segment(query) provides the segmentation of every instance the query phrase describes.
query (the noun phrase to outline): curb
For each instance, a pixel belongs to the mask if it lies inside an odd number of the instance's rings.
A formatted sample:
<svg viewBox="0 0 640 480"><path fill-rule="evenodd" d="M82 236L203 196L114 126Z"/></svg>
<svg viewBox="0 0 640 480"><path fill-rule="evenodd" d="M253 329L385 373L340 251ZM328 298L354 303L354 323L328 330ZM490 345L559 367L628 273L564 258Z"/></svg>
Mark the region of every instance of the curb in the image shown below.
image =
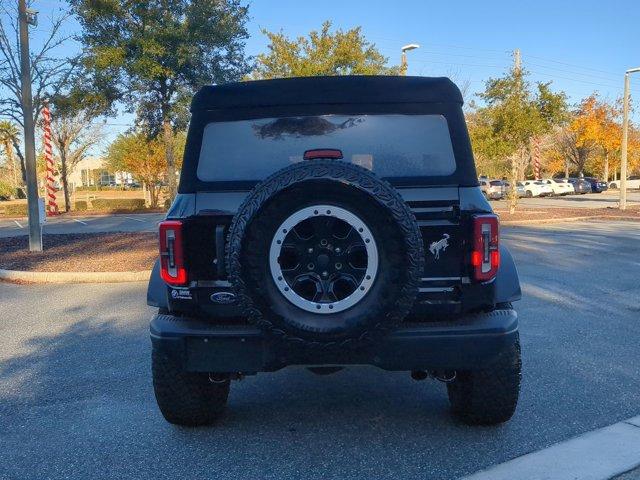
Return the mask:
<svg viewBox="0 0 640 480"><path fill-rule="evenodd" d="M640 221L640 217L617 216L597 215L595 216L587 216L573 217L559 218L516 220L508 220L500 221L500 225L507 225L511 226L526 225L548 223L558 223L589 220L615 220L636 221Z"/></svg>
<svg viewBox="0 0 640 480"><path fill-rule="evenodd" d="M598 429L580 435L534 452L529 453L462 478L461 480L573 480L578 479L607 480L636 468L640 465L640 416L638 416Z"/></svg>
<svg viewBox="0 0 640 480"><path fill-rule="evenodd" d="M68 283L119 283L147 281L152 271L126 272L41 272L21 271L0 269L0 280L34 283L55 283L59 284Z"/></svg>

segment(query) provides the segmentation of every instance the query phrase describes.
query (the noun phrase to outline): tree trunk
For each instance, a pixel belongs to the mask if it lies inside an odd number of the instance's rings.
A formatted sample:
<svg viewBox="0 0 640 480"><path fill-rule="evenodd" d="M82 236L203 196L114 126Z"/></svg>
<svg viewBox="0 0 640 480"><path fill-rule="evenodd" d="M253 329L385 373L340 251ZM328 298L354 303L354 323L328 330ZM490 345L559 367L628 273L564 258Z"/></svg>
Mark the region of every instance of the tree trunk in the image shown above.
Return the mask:
<svg viewBox="0 0 640 480"><path fill-rule="evenodd" d="M169 197L172 202L176 194L176 178L173 142L173 131L169 119L165 119L163 122L163 139L165 148L167 167L168 183Z"/></svg>
<svg viewBox="0 0 640 480"><path fill-rule="evenodd" d="M609 177L609 156L608 151L606 154L605 152L604 166L604 170L603 174L604 180L607 184L608 183Z"/></svg>
<svg viewBox="0 0 640 480"><path fill-rule="evenodd" d="M22 184L26 184L26 170L24 157L20 149L19 141L15 138L12 139L15 151L19 158L22 178Z"/></svg>
<svg viewBox="0 0 640 480"><path fill-rule="evenodd" d="M509 198L509 210L510 214L514 214L516 209L518 197L517 196L518 169L516 162L516 155L513 155L511 159L511 172Z"/></svg>
<svg viewBox="0 0 640 480"><path fill-rule="evenodd" d="M66 156L62 148L60 152L61 168L61 177L63 189L65 204L65 212L68 212L70 209L70 198L68 186L67 169L67 165Z"/></svg>
<svg viewBox="0 0 640 480"><path fill-rule="evenodd" d="M565 179L568 178L569 178L569 164L566 160L565 162Z"/></svg>

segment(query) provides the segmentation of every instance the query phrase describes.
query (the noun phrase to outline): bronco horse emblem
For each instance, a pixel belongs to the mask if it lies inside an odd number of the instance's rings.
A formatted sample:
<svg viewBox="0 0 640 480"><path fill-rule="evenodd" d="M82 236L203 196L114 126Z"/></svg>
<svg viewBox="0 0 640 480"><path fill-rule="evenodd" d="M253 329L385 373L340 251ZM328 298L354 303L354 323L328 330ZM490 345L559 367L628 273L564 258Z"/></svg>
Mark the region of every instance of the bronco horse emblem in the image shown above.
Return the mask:
<svg viewBox="0 0 640 480"><path fill-rule="evenodd" d="M438 260L440 256L440 252L445 250L449 246L448 241L450 237L448 233L444 233L443 238L438 241L432 242L429 248L430 252L433 254L435 259Z"/></svg>

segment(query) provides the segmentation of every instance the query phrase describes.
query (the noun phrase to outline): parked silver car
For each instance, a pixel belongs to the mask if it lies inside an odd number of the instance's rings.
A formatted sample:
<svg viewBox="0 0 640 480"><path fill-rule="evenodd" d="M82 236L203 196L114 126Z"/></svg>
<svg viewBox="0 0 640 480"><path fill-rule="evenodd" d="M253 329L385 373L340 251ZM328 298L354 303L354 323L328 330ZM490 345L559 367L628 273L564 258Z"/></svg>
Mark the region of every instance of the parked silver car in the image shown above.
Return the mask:
<svg viewBox="0 0 640 480"><path fill-rule="evenodd" d="M506 190L505 183L501 180L490 180L481 178L479 182L481 190L487 199L492 199L497 200L501 199L505 196Z"/></svg>

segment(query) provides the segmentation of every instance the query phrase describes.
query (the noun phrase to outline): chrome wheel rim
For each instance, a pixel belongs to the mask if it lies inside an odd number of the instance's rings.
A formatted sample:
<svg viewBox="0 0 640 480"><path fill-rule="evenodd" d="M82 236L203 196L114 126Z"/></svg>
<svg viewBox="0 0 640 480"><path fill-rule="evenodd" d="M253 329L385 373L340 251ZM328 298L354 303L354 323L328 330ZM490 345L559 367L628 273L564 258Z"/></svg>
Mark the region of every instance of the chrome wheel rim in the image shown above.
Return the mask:
<svg viewBox="0 0 640 480"><path fill-rule="evenodd" d="M378 252L375 240L368 226L358 216L343 208L331 205L313 205L299 210L288 217L278 228L271 242L269 260L271 275L279 291L289 302L305 311L320 314L328 314L341 312L359 303L369 292L376 278L379 262Z"/></svg>

